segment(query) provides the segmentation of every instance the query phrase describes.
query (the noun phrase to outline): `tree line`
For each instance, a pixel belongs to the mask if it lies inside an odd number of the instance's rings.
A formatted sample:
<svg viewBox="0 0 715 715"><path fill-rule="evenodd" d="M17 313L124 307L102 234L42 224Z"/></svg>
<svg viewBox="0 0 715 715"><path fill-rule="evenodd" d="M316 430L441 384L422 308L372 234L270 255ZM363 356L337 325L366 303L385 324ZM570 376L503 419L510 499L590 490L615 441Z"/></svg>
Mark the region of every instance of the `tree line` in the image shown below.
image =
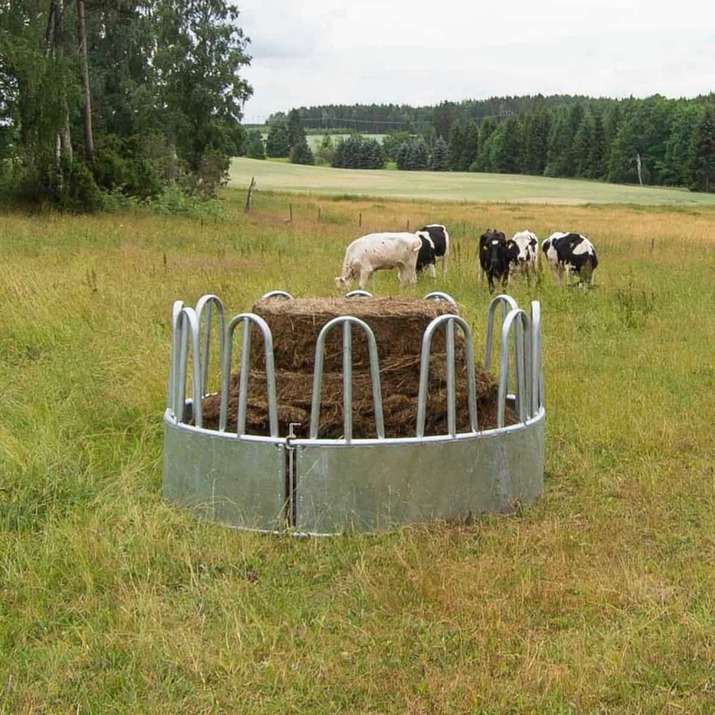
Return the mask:
<svg viewBox="0 0 715 715"><path fill-rule="evenodd" d="M412 109L398 105L334 106L293 109L290 114L294 125L329 116L342 123L351 118L374 116L373 125L385 129L402 116L402 128L388 130L382 144L382 157L358 134L336 143L326 134L316 157L318 162L344 168L381 168L390 160L401 170L468 171L583 178L622 183L681 186L700 191L715 191L715 94L689 99L670 99L657 95L642 99L597 99L575 96L493 98L485 101L443 102L434 107ZM271 117L266 153L270 156L288 156L286 146L277 154L268 152L271 136L287 123L283 114Z"/></svg>
<svg viewBox="0 0 715 715"><path fill-rule="evenodd" d="M228 0L0 0L0 193L26 201L50 202L66 209L98 209L109 196L122 196L141 201L153 200L174 187L184 195L211 195L227 174L230 158L240 152L246 134L240 123L244 103L253 91L239 73L249 62L246 39L237 24L238 12Z"/></svg>

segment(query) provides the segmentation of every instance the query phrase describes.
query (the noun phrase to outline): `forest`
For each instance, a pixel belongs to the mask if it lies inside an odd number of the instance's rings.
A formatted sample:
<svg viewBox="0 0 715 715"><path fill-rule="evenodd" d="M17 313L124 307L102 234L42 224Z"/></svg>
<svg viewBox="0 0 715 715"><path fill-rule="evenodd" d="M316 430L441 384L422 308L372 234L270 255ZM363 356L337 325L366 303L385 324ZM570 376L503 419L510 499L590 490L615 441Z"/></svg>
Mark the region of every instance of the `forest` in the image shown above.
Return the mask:
<svg viewBox="0 0 715 715"><path fill-rule="evenodd" d="M239 152L246 135L241 123L243 104L253 91L239 73L250 62L247 39L238 25L238 12L230 2L217 0L0 0L0 194L25 203L49 203L68 210L100 209L110 199L155 200L172 189L183 196L211 197L225 176L231 158Z"/></svg>
<svg viewBox="0 0 715 715"><path fill-rule="evenodd" d="M552 177L573 177L613 182L686 187L696 191L715 191L715 94L689 99L671 99L656 95L646 98L607 99L565 95L492 98L480 101L444 102L432 107L411 108L403 105L328 106L293 109L308 130L320 127L326 132L387 133L382 145L385 160L395 162L397 169L522 174ZM341 142L323 154L326 163L343 168L382 168L384 164L376 160L374 147L362 147L351 138L348 152ZM278 113L269 122L271 132L286 120Z"/></svg>

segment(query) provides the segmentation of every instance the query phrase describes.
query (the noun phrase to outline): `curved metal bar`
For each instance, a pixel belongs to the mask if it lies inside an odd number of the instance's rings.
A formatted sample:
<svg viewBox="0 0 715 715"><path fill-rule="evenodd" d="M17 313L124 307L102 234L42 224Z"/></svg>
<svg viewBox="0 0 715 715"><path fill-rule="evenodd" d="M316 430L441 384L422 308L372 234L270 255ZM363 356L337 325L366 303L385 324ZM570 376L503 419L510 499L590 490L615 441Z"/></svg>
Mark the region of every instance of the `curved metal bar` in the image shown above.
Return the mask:
<svg viewBox="0 0 715 715"><path fill-rule="evenodd" d="M347 298L360 297L374 297L372 293L368 291L361 289L357 289L349 292L343 296Z"/></svg>
<svg viewBox="0 0 715 715"><path fill-rule="evenodd" d="M352 346L351 325L358 326L366 333L368 340L371 379L377 438L380 440L384 439L384 426L379 369L379 363L376 340L373 331L367 323L353 316L339 316L328 321L321 329L316 344L311 411L310 431L309 435L311 440L317 439L320 414L325 342L328 332L338 324L343 324L343 375L344 397L344 439L348 442L352 440Z"/></svg>
<svg viewBox="0 0 715 715"><path fill-rule="evenodd" d="M294 299L293 295L285 291L281 290L273 290L268 292L261 296L261 301L268 298L279 297L287 299Z"/></svg>
<svg viewBox="0 0 715 715"><path fill-rule="evenodd" d="M426 405L430 355L432 338L436 329L445 323L446 339L448 417L448 431L451 436L456 436L456 404L454 330L455 323L462 329L465 340L465 348L467 369L468 408L471 432L476 432L478 428L477 421L476 398L476 382L471 328L462 317L452 314L444 314L433 319L427 327L423 335L420 360L420 378L418 392L418 404L416 430L416 437L420 438L424 437L426 417Z"/></svg>
<svg viewBox="0 0 715 715"><path fill-rule="evenodd" d="M276 386L272 334L269 326L263 318L253 313L244 313L236 316L230 321L226 329L225 347L223 354L221 376L222 380L221 391L221 404L219 422L219 432L225 432L228 420L228 412L233 341L233 337L236 327L242 323L244 327L241 351L241 363L239 385L237 426L236 437L245 435L245 425L247 412L248 384L250 369L250 327L252 323L258 327L263 336L268 405L270 437L278 437L278 429Z"/></svg>
<svg viewBox="0 0 715 715"><path fill-rule="evenodd" d="M208 294L201 297L197 303L196 308L196 312L199 323L199 328L203 330L202 352L200 356L202 381L200 394L203 399L207 394L207 390L209 366L210 348L212 317L213 306L216 306L218 319L219 341L219 355L222 355L224 350L225 330L225 313L222 301L216 295ZM201 321L205 310L206 320Z"/></svg>
<svg viewBox="0 0 715 715"><path fill-rule="evenodd" d="M507 314L508 310L515 310L519 309L515 300L507 294L499 294L492 299L488 307L485 346L484 369L490 372L491 368L493 337L494 313L500 304L502 308L502 325Z"/></svg>
<svg viewBox="0 0 715 715"><path fill-rule="evenodd" d="M521 309L510 310L502 325L500 353L500 360L497 413L497 428L504 427L507 391L508 387L510 363L509 358L509 338L514 323L518 320L515 337L516 407L520 422L525 422L531 410L529 405L530 399L529 389L530 383L530 363L529 352L525 350L525 336L530 334L530 322L526 313Z"/></svg>
<svg viewBox="0 0 715 715"><path fill-rule="evenodd" d="M177 422L183 422L184 407L186 399L186 376L188 364L189 344L193 355L192 368L192 391L194 424L200 429L202 425L201 374L199 352L199 324L195 310L190 307L183 307L177 314L176 328L178 336L179 355L177 377L173 397L173 412Z"/></svg>
<svg viewBox="0 0 715 715"><path fill-rule="evenodd" d="M457 302L447 293L438 291L434 291L426 294L423 298L425 300L439 300L451 303L452 305L457 306Z"/></svg>
<svg viewBox="0 0 715 715"><path fill-rule="evenodd" d="M180 350L180 336L177 328L178 324L178 316L184 306L183 301L178 300L173 302L171 318L172 338L170 352L170 368L167 395L167 407L173 411L175 402L175 394L178 378L178 366Z"/></svg>
<svg viewBox="0 0 715 715"><path fill-rule="evenodd" d="M532 416L540 409L543 404L544 397L543 386L543 370L541 352L541 314L539 301L531 301L531 334L530 338L531 356L531 400Z"/></svg>

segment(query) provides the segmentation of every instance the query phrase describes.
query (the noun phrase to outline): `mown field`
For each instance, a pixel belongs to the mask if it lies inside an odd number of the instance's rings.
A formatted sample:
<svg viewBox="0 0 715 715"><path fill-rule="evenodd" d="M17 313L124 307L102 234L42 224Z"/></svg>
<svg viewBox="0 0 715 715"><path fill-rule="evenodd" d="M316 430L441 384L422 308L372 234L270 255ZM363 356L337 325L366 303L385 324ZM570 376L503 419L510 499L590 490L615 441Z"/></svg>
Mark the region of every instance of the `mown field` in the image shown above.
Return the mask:
<svg viewBox="0 0 715 715"><path fill-rule="evenodd" d="M220 204L200 217L165 217L141 211L89 217L4 212L0 220L0 392L0 713L714 713L715 709L715 432L709 423L715 406L714 207L580 206L339 198L257 192L251 213L243 213L244 192L227 190ZM282 288L301 296L332 296L345 245L360 233L444 221L453 235L454 255L447 281L424 279L406 294L419 296L436 287L454 295L481 340L489 294L476 283L476 241L483 229L496 226L508 233L528 227L542 237L556 229L584 231L596 244L601 262L593 291L557 289L546 274L538 286L515 285L517 301L541 300L548 418L545 493L535 505L511 516L484 516L471 525L424 524L374 536L353 534L320 540L256 535L201 522L161 500L162 413L166 399L171 305L176 298L192 304L205 292L216 292L236 314L269 289ZM374 289L380 295L399 293L395 275L377 274Z"/></svg>
<svg viewBox="0 0 715 715"><path fill-rule="evenodd" d="M612 184L584 180L547 178L534 176L479 173L336 169L328 167L304 166L281 162L234 158L230 170L230 186L245 190L255 176L258 191L278 191L317 195L377 197L410 200L442 200L446 202L501 202L572 205L587 204L612 204L698 206L715 207L715 194L698 193L676 188Z"/></svg>

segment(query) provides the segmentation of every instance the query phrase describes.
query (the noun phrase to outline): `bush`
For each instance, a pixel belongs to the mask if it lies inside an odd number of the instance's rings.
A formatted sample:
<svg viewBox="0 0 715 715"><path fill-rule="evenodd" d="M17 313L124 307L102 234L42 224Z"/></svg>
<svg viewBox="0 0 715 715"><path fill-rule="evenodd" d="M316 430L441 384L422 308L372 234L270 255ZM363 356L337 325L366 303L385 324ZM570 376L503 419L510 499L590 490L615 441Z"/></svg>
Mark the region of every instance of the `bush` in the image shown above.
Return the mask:
<svg viewBox="0 0 715 715"><path fill-rule="evenodd" d="M228 180L228 171L230 164L230 159L221 152L210 147L204 151L200 159L198 169L194 172L188 172L184 174L180 181L181 186L187 195L205 199L214 198L219 187L226 184Z"/></svg>
<svg viewBox="0 0 715 715"><path fill-rule="evenodd" d="M96 183L92 171L84 162L75 159L69 171L65 173L64 180L56 201L58 207L63 210L75 212L96 212L103 208L103 195Z"/></svg>
<svg viewBox="0 0 715 715"><path fill-rule="evenodd" d="M245 155L249 158L259 159L262 160L266 159L266 151L264 142L260 130L251 130L248 134L247 141L245 147Z"/></svg>

